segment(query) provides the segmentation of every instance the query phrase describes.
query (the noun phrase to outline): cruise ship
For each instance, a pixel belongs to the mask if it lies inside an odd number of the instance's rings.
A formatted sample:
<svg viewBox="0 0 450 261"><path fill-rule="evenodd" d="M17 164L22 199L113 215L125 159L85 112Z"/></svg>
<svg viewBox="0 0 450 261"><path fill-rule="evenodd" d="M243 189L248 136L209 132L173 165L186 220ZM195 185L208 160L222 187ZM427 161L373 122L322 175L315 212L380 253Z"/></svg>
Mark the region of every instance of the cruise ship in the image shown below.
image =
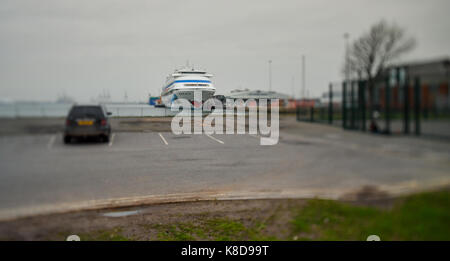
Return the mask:
<svg viewBox="0 0 450 261"><path fill-rule="evenodd" d="M173 102L178 99L185 99L189 101L194 105L194 91L202 91L202 102L212 98L216 90L212 82L213 75L208 73L203 70L193 69L195 68L187 66L182 69L176 70L171 74L167 77L166 82L162 89L161 96L161 103L167 107L171 107Z"/></svg>

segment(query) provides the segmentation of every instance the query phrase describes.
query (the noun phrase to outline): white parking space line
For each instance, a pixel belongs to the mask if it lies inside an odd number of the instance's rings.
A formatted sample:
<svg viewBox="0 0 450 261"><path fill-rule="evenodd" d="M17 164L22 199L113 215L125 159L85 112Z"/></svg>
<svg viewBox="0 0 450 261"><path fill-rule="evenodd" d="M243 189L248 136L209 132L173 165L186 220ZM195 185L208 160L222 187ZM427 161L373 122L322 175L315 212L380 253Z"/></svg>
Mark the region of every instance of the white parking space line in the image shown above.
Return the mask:
<svg viewBox="0 0 450 261"><path fill-rule="evenodd" d="M158 133L162 140L165 144L166 145L168 145L168 143L161 133Z"/></svg>
<svg viewBox="0 0 450 261"><path fill-rule="evenodd" d="M224 144L224 142L208 134L205 134L205 135L219 143Z"/></svg>
<svg viewBox="0 0 450 261"><path fill-rule="evenodd" d="M49 141L47 145L47 148L50 149L52 148L56 138L56 135L52 135L54 136L51 136Z"/></svg>
<svg viewBox="0 0 450 261"><path fill-rule="evenodd" d="M111 147L112 146L114 141L115 134L114 132L111 136L110 142L109 142L108 146Z"/></svg>

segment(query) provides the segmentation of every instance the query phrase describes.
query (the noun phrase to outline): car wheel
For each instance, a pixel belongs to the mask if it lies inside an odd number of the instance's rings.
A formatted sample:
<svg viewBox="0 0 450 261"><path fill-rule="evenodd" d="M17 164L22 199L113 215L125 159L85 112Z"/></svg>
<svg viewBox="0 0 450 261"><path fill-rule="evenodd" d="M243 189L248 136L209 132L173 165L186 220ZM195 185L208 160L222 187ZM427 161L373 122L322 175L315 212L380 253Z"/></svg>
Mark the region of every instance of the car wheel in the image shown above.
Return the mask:
<svg viewBox="0 0 450 261"><path fill-rule="evenodd" d="M71 141L71 137L67 135L65 136L64 137L64 142L65 144L69 144Z"/></svg>
<svg viewBox="0 0 450 261"><path fill-rule="evenodd" d="M110 136L108 135L106 135L102 137L103 142L108 143L110 140Z"/></svg>

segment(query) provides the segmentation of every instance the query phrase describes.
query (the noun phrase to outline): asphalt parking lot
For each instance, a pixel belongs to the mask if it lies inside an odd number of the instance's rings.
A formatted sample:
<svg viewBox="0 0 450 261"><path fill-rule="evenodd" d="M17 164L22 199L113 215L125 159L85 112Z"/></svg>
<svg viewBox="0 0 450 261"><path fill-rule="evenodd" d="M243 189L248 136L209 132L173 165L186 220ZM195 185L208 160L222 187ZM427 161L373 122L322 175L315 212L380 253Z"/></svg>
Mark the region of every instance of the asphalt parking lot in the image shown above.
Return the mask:
<svg viewBox="0 0 450 261"><path fill-rule="evenodd" d="M170 132L114 132L110 143L86 142L63 145L61 133L32 135L28 134L0 137L0 219L52 211L76 205L84 207L107 200L141 198L156 196L178 198L188 196L192 199L207 195L211 198L306 197L316 196L333 198L340 197L367 185L375 186L383 190L396 190L400 192L447 184L450 177L450 152L448 144L435 141L424 141L419 139L399 138L395 139L351 132L345 132L338 128L314 124L293 122L282 126L279 144L272 146L261 146L257 135L175 135Z"/></svg>

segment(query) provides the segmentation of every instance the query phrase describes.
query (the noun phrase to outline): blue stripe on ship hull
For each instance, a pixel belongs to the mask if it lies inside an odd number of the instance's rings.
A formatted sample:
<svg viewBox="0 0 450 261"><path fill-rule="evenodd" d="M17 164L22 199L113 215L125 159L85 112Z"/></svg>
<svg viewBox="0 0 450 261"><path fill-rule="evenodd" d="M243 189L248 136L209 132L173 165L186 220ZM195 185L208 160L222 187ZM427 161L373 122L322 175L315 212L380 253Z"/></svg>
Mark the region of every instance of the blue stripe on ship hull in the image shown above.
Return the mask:
<svg viewBox="0 0 450 261"><path fill-rule="evenodd" d="M175 83L186 83L190 82L205 83L211 83L211 81L207 80L177 80L164 87L164 89L166 89Z"/></svg>

